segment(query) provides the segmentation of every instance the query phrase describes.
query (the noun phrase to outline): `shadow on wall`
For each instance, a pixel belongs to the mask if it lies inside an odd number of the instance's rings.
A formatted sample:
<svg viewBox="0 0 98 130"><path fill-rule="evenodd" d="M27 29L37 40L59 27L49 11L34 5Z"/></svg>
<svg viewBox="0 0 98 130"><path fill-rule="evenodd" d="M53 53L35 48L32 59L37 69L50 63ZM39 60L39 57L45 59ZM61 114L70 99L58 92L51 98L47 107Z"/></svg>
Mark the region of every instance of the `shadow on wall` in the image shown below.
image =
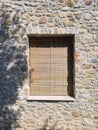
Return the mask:
<svg viewBox="0 0 98 130"><path fill-rule="evenodd" d="M6 9L3 13L2 20L1 18L0 36L0 130L11 130L12 128L16 123L18 119L19 117L20 119L20 113L21 109L18 105L17 107L17 100L19 100L19 95L18 97L19 89L22 89L23 83L23 82L27 77L27 70L26 51L26 45L20 44L19 46L19 37L22 37L25 30L22 30L24 32L21 32L21 23L19 16L19 12L17 9L16 13L15 11L13 17L10 16L10 12L6 12Z"/></svg>

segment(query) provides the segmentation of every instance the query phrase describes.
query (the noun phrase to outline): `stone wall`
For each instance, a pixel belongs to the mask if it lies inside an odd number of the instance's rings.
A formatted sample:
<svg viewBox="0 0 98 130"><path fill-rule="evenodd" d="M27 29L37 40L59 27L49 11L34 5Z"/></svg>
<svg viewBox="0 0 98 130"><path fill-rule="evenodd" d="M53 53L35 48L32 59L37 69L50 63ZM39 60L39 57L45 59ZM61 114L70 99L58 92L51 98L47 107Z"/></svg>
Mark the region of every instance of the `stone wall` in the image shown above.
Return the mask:
<svg viewBox="0 0 98 130"><path fill-rule="evenodd" d="M0 0L0 130L97 130L98 128L98 62L97 64L98 58L98 0L26 0ZM29 46L28 35L32 34L75 34L75 102L29 102L27 100L29 87L28 68L29 50Z"/></svg>

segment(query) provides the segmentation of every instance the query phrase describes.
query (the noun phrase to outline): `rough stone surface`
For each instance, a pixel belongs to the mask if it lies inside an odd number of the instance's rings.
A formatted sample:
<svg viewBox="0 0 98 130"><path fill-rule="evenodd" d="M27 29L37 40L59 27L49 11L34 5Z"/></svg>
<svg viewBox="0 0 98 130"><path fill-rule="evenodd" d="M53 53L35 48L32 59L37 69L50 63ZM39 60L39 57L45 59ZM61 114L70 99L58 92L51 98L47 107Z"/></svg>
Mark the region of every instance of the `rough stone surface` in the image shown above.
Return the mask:
<svg viewBox="0 0 98 130"><path fill-rule="evenodd" d="M26 13L25 12L22 16L22 17L24 20L28 20L29 19L29 15Z"/></svg>
<svg viewBox="0 0 98 130"><path fill-rule="evenodd" d="M41 17L39 20L40 25L41 24L45 24L47 22L46 17Z"/></svg>
<svg viewBox="0 0 98 130"><path fill-rule="evenodd" d="M85 3L85 4L89 6L90 4L91 6L92 0L86 0Z"/></svg>
<svg viewBox="0 0 98 130"><path fill-rule="evenodd" d="M33 0L0 0L0 130L98 130L98 1L96 0ZM75 62L75 91L74 89L75 97L75 102L43 102L27 101L27 97L29 96L29 74L28 76L29 68L28 66L29 62L29 40L27 36L31 34L61 34L65 35L74 34L75 36L75 56L74 54Z"/></svg>

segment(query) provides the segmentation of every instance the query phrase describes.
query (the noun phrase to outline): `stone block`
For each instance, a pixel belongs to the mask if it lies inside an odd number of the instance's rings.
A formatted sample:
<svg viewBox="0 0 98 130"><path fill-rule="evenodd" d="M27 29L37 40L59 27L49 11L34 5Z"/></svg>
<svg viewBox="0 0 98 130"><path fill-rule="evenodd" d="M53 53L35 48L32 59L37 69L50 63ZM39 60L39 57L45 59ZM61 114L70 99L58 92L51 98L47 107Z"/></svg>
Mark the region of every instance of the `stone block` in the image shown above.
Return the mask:
<svg viewBox="0 0 98 130"><path fill-rule="evenodd" d="M65 18L66 17L66 13L63 11L64 12L60 12L59 15L60 18Z"/></svg>
<svg viewBox="0 0 98 130"><path fill-rule="evenodd" d="M85 3L87 6L91 5L92 4L92 0L86 0Z"/></svg>
<svg viewBox="0 0 98 130"><path fill-rule="evenodd" d="M27 13L23 13L22 16L22 17L24 20L28 20L29 19L29 15Z"/></svg>
<svg viewBox="0 0 98 130"><path fill-rule="evenodd" d="M0 17L2 17L3 13L4 12L0 12Z"/></svg>
<svg viewBox="0 0 98 130"><path fill-rule="evenodd" d="M73 0L66 0L66 5L71 7L72 5L73 7L74 2L73 4Z"/></svg>
<svg viewBox="0 0 98 130"><path fill-rule="evenodd" d="M80 117L80 112L78 111L74 111L73 113L72 111L72 116L75 117Z"/></svg>
<svg viewBox="0 0 98 130"><path fill-rule="evenodd" d="M41 17L39 20L39 24L46 24L47 22L47 21L46 17Z"/></svg>
<svg viewBox="0 0 98 130"><path fill-rule="evenodd" d="M65 1L63 0L57 0L61 3L63 3Z"/></svg>

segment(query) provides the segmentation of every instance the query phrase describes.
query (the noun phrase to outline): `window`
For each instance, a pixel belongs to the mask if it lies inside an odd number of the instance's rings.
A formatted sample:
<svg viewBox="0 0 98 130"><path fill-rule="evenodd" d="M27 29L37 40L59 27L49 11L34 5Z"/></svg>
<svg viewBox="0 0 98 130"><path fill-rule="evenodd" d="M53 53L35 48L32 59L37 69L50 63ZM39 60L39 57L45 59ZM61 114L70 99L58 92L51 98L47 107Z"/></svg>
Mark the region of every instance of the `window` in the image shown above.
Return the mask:
<svg viewBox="0 0 98 130"><path fill-rule="evenodd" d="M72 96L73 98L74 80L74 42L74 37L72 36L67 36L65 37L31 37L29 38L30 46L30 96Z"/></svg>

